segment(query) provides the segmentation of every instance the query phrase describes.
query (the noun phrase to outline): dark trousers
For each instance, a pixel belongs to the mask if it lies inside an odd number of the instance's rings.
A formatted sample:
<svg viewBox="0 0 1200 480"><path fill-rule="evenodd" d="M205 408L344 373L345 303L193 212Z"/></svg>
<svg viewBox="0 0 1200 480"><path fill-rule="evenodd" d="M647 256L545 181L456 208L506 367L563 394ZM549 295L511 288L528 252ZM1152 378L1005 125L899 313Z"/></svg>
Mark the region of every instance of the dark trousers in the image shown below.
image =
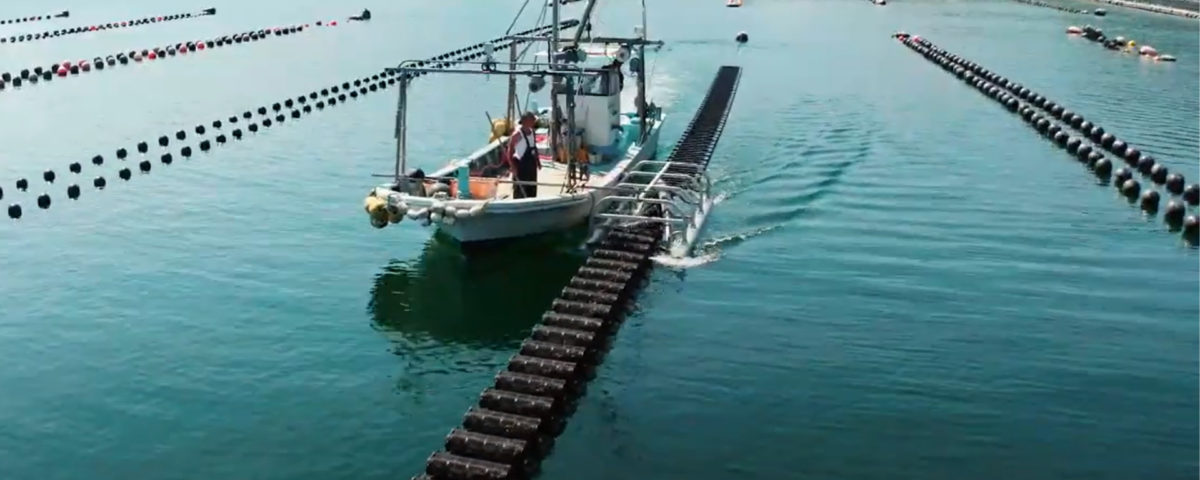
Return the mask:
<svg viewBox="0 0 1200 480"><path fill-rule="evenodd" d="M523 159L518 162L516 174L514 179L518 181L529 182L538 182L538 169L537 160ZM521 185L513 184L513 199L529 198L533 198L537 196L537 185Z"/></svg>

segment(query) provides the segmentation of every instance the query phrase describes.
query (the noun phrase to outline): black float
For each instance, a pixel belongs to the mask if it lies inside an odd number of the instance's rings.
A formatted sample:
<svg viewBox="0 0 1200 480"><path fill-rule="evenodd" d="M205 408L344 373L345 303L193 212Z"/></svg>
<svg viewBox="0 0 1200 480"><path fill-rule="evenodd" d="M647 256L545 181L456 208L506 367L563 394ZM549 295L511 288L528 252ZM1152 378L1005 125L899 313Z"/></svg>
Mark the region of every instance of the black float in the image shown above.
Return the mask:
<svg viewBox="0 0 1200 480"><path fill-rule="evenodd" d="M30 34L20 34L0 37L0 44L7 43L20 43L85 33L131 27L163 22L180 20L215 15L216 8L208 8L197 12L193 12L161 16L144 17L139 19L66 28Z"/></svg>
<svg viewBox="0 0 1200 480"><path fill-rule="evenodd" d="M65 10L56 14L50 14L26 17L0 20L0 25L16 24L50 20L56 18L68 18L70 15L69 11Z"/></svg>
<svg viewBox="0 0 1200 480"><path fill-rule="evenodd" d="M487 41L424 60L430 62L441 59L443 68L461 62L481 58L486 44L498 49L508 48L513 43L500 43L504 38ZM383 91L395 84L397 71L390 68L379 73L342 83L347 89L352 82L359 85L369 85L376 88L361 87L352 93L356 97L370 92ZM287 116L280 113L274 119L265 118L259 123L249 123L246 128L253 133L259 131L259 125L266 127L286 121ZM514 33L518 36L546 35L551 29L550 25ZM300 118L300 111L293 109L297 104L289 99L282 103L288 107L291 118ZM140 172L147 174L152 171L152 162L143 159L137 164ZM135 144L136 151L144 157L149 151L150 145L145 141ZM18 204L9 209L11 219L21 219L22 211ZM133 177L129 168L122 168L117 175L126 182ZM170 151L160 155L161 163L171 165L174 159ZM209 151L212 145L209 140L203 139L197 145L203 153ZM170 146L170 137L163 135L158 138L158 145L165 149ZM190 158L194 151L190 146L183 146L180 151L181 157ZM117 159L124 161L129 153L124 147L116 151ZM235 140L242 140L244 136L242 129L234 129L230 133ZM177 141L187 140L187 131L179 130L174 135ZM20 179L16 183L19 190L24 191L28 189L28 180ZM579 24L577 19L560 23L561 28L570 28ZM107 183L102 177L92 183L98 189L106 187ZM201 124L193 129L200 136L207 134L207 129ZM53 182L54 173L48 170L42 177L48 182ZM217 135L217 144L225 144L227 139L224 135ZM92 161L99 166L103 161L103 157L97 154ZM241 116L247 120L253 118L251 111L245 111ZM81 173L82 165L78 169L73 165L68 168L74 173ZM267 115L267 108L261 107L256 110L262 115ZM221 128L221 120L212 121L214 128ZM230 124L239 122L235 115L228 118ZM339 102L331 97L327 105L332 106ZM315 91L308 94L308 98L319 98ZM278 102L271 106L276 110L283 110ZM299 103L305 103L304 95L296 97ZM322 109L325 103L318 101L317 108ZM312 109L305 105L303 111L309 113ZM328 94L329 89L321 89L322 95ZM346 100L346 94L340 94L339 99ZM530 40L519 40L515 43L526 43ZM423 74L411 74L414 78ZM333 90L338 92L338 87L334 85ZM19 82L19 77L12 80ZM48 203L43 208L50 208ZM48 202L49 196L45 195Z"/></svg>
<svg viewBox="0 0 1200 480"><path fill-rule="evenodd" d="M1087 165L1100 179L1107 179L1112 171L1112 162L1098 151L1105 150L1149 179L1148 185L1163 184L1169 193L1181 196L1190 206L1200 204L1200 185L1183 186L1185 182L1181 175L1169 172L1165 166L1158 164L1152 156L1145 154L1079 115L1023 86L945 50L922 38L901 33L892 36L905 45L995 100L1009 110L1017 113L1035 129ZM1119 168L1113 183L1123 196L1138 203L1143 210L1151 215L1157 213L1160 197L1158 193L1143 192L1142 185L1132 178L1131 170ZM1077 129L1083 136L1079 138L1065 134L1063 126L1053 122L1050 118L1062 120L1067 128ZM1181 227L1176 216L1168 215L1163 218L1173 230ZM1193 239L1184 227L1185 238Z"/></svg>
<svg viewBox="0 0 1200 480"><path fill-rule="evenodd" d="M1085 14L1090 13L1086 10L1073 8L1060 5L1043 2L1035 0L1013 0L1015 2L1033 6L1057 10L1068 13L1079 14Z"/></svg>

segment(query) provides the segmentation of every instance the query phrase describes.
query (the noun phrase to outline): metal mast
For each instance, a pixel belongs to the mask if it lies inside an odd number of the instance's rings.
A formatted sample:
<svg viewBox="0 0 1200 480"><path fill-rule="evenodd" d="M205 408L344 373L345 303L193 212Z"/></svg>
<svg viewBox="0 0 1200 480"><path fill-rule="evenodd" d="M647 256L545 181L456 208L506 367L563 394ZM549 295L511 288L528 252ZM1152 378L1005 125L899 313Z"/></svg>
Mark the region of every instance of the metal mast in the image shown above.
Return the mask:
<svg viewBox="0 0 1200 480"><path fill-rule="evenodd" d="M567 182L565 189L568 193L573 193L578 187L578 182L588 177L582 170L577 161L577 153L580 147L576 133L575 110L576 110L575 91L577 87L576 79L572 76L567 78L566 86L568 131L567 136L567 148L566 152L568 169ZM584 33L590 30L590 17L598 0L588 0L576 31L572 39L572 47L576 49L580 48L580 41ZM555 0L555 8L557 8L561 0Z"/></svg>
<svg viewBox="0 0 1200 480"><path fill-rule="evenodd" d="M396 140L396 156L394 168L394 183L399 186L401 176L405 174L406 168L406 144L407 122L406 116L407 104L407 90L409 86L410 78L410 74L402 72L399 76L399 91L394 136Z"/></svg>
<svg viewBox="0 0 1200 480"><path fill-rule="evenodd" d="M558 92L561 88L561 80L559 76L552 77L550 92L551 104L549 131L550 148L552 159L556 159L560 144L559 133L560 127L558 121L559 106L558 101ZM555 70L559 48L560 33L560 12L559 5L562 0L551 0L552 4L551 8L552 28L547 57L547 62L550 70Z"/></svg>
<svg viewBox="0 0 1200 480"><path fill-rule="evenodd" d="M647 112L646 91L645 64L646 60L645 51L645 41L649 38L647 30L647 18L645 0L642 0L642 25L640 35L642 42L637 45L639 62L636 62L638 67L637 76L637 92L635 100L637 104L636 106L639 118L639 125L640 129L639 142L644 142L646 138L647 128Z"/></svg>

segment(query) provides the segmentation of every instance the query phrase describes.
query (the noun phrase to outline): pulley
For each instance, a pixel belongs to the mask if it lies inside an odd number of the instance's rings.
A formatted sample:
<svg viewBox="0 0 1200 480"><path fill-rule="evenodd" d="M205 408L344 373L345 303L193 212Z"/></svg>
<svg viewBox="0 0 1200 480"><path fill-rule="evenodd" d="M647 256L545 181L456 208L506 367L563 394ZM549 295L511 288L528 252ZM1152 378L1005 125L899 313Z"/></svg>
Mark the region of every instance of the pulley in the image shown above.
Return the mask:
<svg viewBox="0 0 1200 480"><path fill-rule="evenodd" d="M631 73L640 76L643 72L643 60L640 56L636 56L631 58L628 64Z"/></svg>
<svg viewBox="0 0 1200 480"><path fill-rule="evenodd" d="M630 49L626 46L622 46L614 53L613 58L618 61L625 63L629 61L631 57L631 53Z"/></svg>

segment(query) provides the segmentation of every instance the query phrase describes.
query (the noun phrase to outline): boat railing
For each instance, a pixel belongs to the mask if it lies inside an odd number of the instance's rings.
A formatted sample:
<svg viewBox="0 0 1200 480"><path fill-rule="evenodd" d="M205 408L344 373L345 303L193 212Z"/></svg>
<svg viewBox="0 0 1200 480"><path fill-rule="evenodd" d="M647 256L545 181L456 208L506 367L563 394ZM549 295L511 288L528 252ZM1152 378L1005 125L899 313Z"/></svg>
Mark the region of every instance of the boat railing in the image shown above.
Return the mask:
<svg viewBox="0 0 1200 480"><path fill-rule="evenodd" d="M633 193L603 197L597 202L589 222L592 242L603 237L603 232L616 228L648 223L665 223L664 240L669 244L686 243L700 227L698 220L707 213L707 204L711 183L703 168L697 164L666 161L643 160L631 166L620 183L615 188L620 191ZM648 177L650 181L640 182L635 180Z"/></svg>
<svg viewBox="0 0 1200 480"><path fill-rule="evenodd" d="M522 186L532 186L562 188L569 186L563 183L555 183L531 181L514 180L510 178L496 177L480 177L472 176L469 181L483 181L494 184L508 184ZM611 194L630 193L636 193L641 191L644 185L623 183L612 187L604 186L588 186L584 189L591 191L605 191ZM409 179L413 181L441 183L452 185L460 179L456 176L427 176L416 179ZM480 197L472 196L468 198L457 196L458 191L451 187L450 191L456 195L448 195L448 199L475 200L494 200L499 199L499 189L493 190L491 195ZM416 192L409 188L401 188L400 193L421 197L427 196ZM391 178L391 174L373 174L372 177ZM684 192L683 188L678 191Z"/></svg>

